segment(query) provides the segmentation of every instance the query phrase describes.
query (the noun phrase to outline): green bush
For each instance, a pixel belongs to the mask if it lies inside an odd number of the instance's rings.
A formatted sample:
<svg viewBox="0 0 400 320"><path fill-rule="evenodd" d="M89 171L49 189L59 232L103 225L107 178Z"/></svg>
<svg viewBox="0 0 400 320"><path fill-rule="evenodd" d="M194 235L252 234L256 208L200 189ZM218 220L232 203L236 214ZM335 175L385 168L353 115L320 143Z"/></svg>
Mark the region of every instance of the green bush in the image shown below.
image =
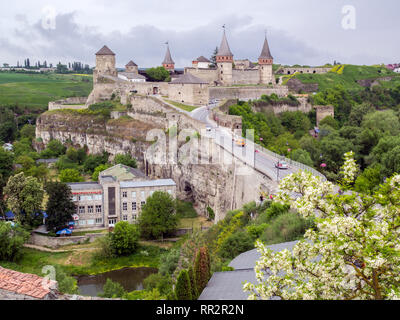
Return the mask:
<svg viewBox="0 0 400 320"><path fill-rule="evenodd" d="M261 214L259 216L256 220L256 224L260 224L267 223L267 224L273 219L278 216L279 216L288 212L289 208L289 207L276 202L272 202L268 208Z"/></svg>
<svg viewBox="0 0 400 320"><path fill-rule="evenodd" d="M103 293L100 293L99 295L100 297L109 298L122 298L125 293L125 291L121 284L114 282L110 279L107 279L106 283L103 287Z"/></svg>
<svg viewBox="0 0 400 320"><path fill-rule="evenodd" d="M160 273L156 273L149 276L145 279L144 278L143 284L144 288L148 291L152 291L153 289L157 289L160 293L162 295L166 296L170 294L172 290L173 283L172 278L168 275L161 275Z"/></svg>
<svg viewBox="0 0 400 320"><path fill-rule="evenodd" d="M17 261L21 257L22 253L22 249L25 242L29 237L29 233L19 226L12 226L11 223L0 221L0 260L11 261Z"/></svg>
<svg viewBox="0 0 400 320"><path fill-rule="evenodd" d="M198 215L194 208L193 209L193 204L192 202L188 202L177 199L176 202L176 216L180 218L196 218Z"/></svg>
<svg viewBox="0 0 400 320"><path fill-rule="evenodd" d="M160 262L159 273L162 275L172 275L177 267L180 255L180 250L176 248L173 248L168 252L160 256Z"/></svg>
<svg viewBox="0 0 400 320"><path fill-rule="evenodd" d="M227 238L221 245L220 254L222 258L228 259L232 259L242 253L254 248L254 241L248 233L244 231L240 231L235 233L234 233Z"/></svg>
<svg viewBox="0 0 400 320"><path fill-rule="evenodd" d="M304 234L306 230L312 227L312 223L310 220L306 220L295 213L290 212L278 216L272 220L270 225L265 230L260 239L261 240L268 244L282 243L296 240L300 239Z"/></svg>
<svg viewBox="0 0 400 320"><path fill-rule="evenodd" d="M139 232L137 226L126 221L121 221L116 224L113 232L111 235L111 246L115 254L119 256L129 255L135 252L138 246L139 236Z"/></svg>
<svg viewBox="0 0 400 320"><path fill-rule="evenodd" d="M263 224L255 225L251 225L246 227L246 230L249 235L253 241L260 238L260 237L268 226L268 224L266 223L261 223Z"/></svg>
<svg viewBox="0 0 400 320"><path fill-rule="evenodd" d="M61 293L68 294L78 294L79 292L77 284L77 280L73 277L69 276L58 266L56 266L56 279L58 283L58 288Z"/></svg>
<svg viewBox="0 0 400 320"><path fill-rule="evenodd" d="M178 277L176 286L175 290L176 298L179 300L192 300L192 293L191 284L188 272L187 270L183 269L180 273Z"/></svg>

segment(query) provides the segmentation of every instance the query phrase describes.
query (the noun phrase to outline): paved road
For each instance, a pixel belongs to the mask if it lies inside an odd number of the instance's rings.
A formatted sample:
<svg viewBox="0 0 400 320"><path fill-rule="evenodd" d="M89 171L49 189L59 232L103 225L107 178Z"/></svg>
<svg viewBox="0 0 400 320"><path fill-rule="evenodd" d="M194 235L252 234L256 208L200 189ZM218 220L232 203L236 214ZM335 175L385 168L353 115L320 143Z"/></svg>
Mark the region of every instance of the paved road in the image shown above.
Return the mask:
<svg viewBox="0 0 400 320"><path fill-rule="evenodd" d="M222 147L228 152L252 167L267 175L274 180L280 180L287 175L296 172L298 169L289 165L289 169L285 170L280 170L275 167L278 159L261 151L257 145L246 139L246 144L243 148L234 143L233 139L241 137L233 135L231 130L223 127L219 127L214 121L209 118L210 112L213 108L218 107L217 103L207 106L201 107L194 110L190 113L190 116L197 120L204 122L211 128L211 132L207 132L207 136L214 139L216 143Z"/></svg>

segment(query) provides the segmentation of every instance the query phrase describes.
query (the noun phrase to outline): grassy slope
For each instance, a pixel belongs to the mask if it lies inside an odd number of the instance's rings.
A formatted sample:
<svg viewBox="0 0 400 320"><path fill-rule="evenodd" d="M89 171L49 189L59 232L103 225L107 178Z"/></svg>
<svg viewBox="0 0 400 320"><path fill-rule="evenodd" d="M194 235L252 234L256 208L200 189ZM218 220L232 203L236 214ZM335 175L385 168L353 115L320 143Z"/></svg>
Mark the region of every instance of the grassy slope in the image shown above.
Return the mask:
<svg viewBox="0 0 400 320"><path fill-rule="evenodd" d="M75 75L41 74L0 73L0 105L12 105L17 104L22 106L47 108L48 102L62 98L74 96L88 96L92 89L92 77ZM89 80L89 83L82 80Z"/></svg>
<svg viewBox="0 0 400 320"><path fill-rule="evenodd" d="M400 79L399 75L381 66L367 66L345 65L344 69L343 74L338 74L333 72L329 72L325 74L299 74L295 76L298 79L304 83L319 83L319 90L324 90L335 85L340 84L347 89L352 90L357 90L364 89L355 81L363 79L372 79L380 77L395 76L396 80L391 81L390 83L386 83L386 86L394 85L399 83Z"/></svg>

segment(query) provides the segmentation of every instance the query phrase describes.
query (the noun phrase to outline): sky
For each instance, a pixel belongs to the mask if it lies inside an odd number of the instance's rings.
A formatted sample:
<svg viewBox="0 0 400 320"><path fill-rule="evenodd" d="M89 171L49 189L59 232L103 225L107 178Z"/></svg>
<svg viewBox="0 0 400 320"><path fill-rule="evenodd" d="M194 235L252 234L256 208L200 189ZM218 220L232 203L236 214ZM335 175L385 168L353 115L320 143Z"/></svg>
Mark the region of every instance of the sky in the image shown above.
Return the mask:
<svg viewBox="0 0 400 320"><path fill-rule="evenodd" d="M122 67L131 60L143 68L161 65L166 49L165 42L169 42L172 56L178 68L190 66L192 60L202 55L209 58L221 41L223 28L225 24L229 44L235 59L249 59L255 62L260 54L266 32L275 64L296 64L316 66L334 62L358 64L400 63L400 43L398 36L400 21L397 17L400 7L399 0L262 0L203 0L199 1L187 0L61 0L16 0L12 1L0 0L0 66L5 62L15 66L18 60L20 64L28 57L32 63L45 60L50 63L79 61L94 66L96 52L105 44L116 54L117 67Z"/></svg>

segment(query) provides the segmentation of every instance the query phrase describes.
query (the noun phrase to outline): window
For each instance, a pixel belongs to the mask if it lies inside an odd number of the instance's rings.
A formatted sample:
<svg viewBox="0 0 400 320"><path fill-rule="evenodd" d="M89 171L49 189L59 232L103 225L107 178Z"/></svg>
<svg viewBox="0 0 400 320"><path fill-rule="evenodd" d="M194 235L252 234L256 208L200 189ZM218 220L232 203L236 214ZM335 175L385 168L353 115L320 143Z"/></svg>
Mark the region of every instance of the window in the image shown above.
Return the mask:
<svg viewBox="0 0 400 320"><path fill-rule="evenodd" d="M145 199L145 191L142 191L141 194L141 198L144 199Z"/></svg>
<svg viewBox="0 0 400 320"><path fill-rule="evenodd" d="M123 215L123 221L128 221L128 215Z"/></svg>
<svg viewBox="0 0 400 320"><path fill-rule="evenodd" d="M94 211L94 207L92 206L88 206L88 213L93 213Z"/></svg>
<svg viewBox="0 0 400 320"><path fill-rule="evenodd" d="M136 192L132 192L132 198L135 199L136 199Z"/></svg>
<svg viewBox="0 0 400 320"><path fill-rule="evenodd" d="M168 190L167 192L171 195L172 195L172 190Z"/></svg>
<svg viewBox="0 0 400 320"><path fill-rule="evenodd" d="M81 226L86 225L86 220L80 220L79 222L79 226L80 224Z"/></svg>
<svg viewBox="0 0 400 320"><path fill-rule="evenodd" d="M85 206L79 206L79 212L78 210L79 214L84 214L85 212Z"/></svg>
<svg viewBox="0 0 400 320"><path fill-rule="evenodd" d="M102 213L102 206L100 205L96 205L96 213Z"/></svg>
<svg viewBox="0 0 400 320"><path fill-rule="evenodd" d="M72 199L72 201L77 201L78 199L78 198L75 194Z"/></svg>
<svg viewBox="0 0 400 320"><path fill-rule="evenodd" d="M127 211L127 203L125 203L127 202L123 203L123 210L126 211Z"/></svg>
<svg viewBox="0 0 400 320"><path fill-rule="evenodd" d="M154 193L154 191L150 191L150 195L151 197Z"/></svg>
<svg viewBox="0 0 400 320"><path fill-rule="evenodd" d="M95 220L91 219L89 220L87 220L87 224L90 225L94 225L95 224Z"/></svg>
<svg viewBox="0 0 400 320"><path fill-rule="evenodd" d="M127 198L127 192L123 192L123 198Z"/></svg>
<svg viewBox="0 0 400 320"><path fill-rule="evenodd" d="M100 194L96 195L94 195L94 200L102 200L102 195Z"/></svg>
<svg viewBox="0 0 400 320"><path fill-rule="evenodd" d="M147 202L143 201L141 203L141 207L143 207L146 203Z"/></svg>
<svg viewBox="0 0 400 320"><path fill-rule="evenodd" d="M110 226L114 226L116 224L117 220L118 219L109 219L109 224Z"/></svg>
<svg viewBox="0 0 400 320"><path fill-rule="evenodd" d="M137 209L137 203L136 202L132 202L132 211L136 211Z"/></svg>
<svg viewBox="0 0 400 320"><path fill-rule="evenodd" d="M102 224L103 222L102 218L96 218L95 220L96 224Z"/></svg>
<svg viewBox="0 0 400 320"><path fill-rule="evenodd" d="M132 216L134 221L138 220L137 219L137 215L135 214Z"/></svg>

